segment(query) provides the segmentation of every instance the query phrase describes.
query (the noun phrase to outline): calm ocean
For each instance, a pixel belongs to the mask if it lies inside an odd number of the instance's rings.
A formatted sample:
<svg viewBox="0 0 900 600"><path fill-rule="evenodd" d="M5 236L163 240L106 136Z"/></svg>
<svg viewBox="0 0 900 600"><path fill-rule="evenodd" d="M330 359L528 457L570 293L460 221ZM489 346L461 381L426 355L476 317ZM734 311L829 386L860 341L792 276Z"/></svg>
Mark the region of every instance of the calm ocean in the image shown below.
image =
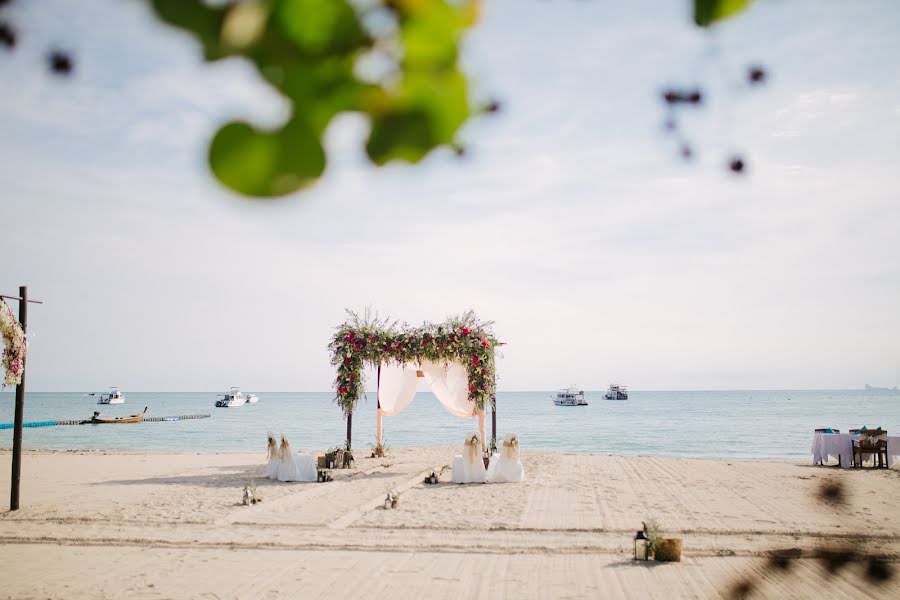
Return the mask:
<svg viewBox="0 0 900 600"><path fill-rule="evenodd" d="M498 435L518 431L523 448L580 452L704 457L807 458L815 427L883 426L890 432L900 432L900 394L853 391L632 391L629 401L605 401L601 392L587 392L587 407L559 407L552 404L549 392L507 392L498 394ZM29 393L26 400L25 421L88 418L95 409L112 416L131 414L148 405L148 417L210 412L210 419L120 425L84 425L24 429L25 447L37 449L117 449L163 451L264 451L266 431L285 432L295 448L323 448L343 443L346 425L330 393L259 393L260 403L234 409L214 408L216 393L137 393L124 390L126 405L97 407L94 399L82 393ZM420 392L406 412L384 419L385 443L394 447L439 444L459 444L466 433L477 428L477 421L450 416L430 393ZM367 448L375 439L375 394L361 401L353 422L353 443L357 449ZM13 421L14 396L10 391L0 392L0 424ZM12 447L12 429L1 429L0 447ZM487 430L490 435L490 415L488 411Z"/></svg>

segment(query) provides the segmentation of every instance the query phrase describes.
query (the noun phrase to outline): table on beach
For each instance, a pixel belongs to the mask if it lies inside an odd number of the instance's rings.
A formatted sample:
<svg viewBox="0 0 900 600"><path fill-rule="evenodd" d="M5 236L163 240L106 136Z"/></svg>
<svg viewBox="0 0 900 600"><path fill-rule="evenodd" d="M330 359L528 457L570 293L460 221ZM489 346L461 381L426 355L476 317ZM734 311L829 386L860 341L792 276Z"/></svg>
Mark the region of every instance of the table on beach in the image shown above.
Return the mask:
<svg viewBox="0 0 900 600"><path fill-rule="evenodd" d="M860 436L847 433L835 433L815 432L812 446L813 462L817 465L820 461L827 462L831 457L839 459L841 468L849 468L850 461L852 454L852 442L859 440ZM900 458L900 436L887 436L887 450L888 466L890 466L892 458Z"/></svg>

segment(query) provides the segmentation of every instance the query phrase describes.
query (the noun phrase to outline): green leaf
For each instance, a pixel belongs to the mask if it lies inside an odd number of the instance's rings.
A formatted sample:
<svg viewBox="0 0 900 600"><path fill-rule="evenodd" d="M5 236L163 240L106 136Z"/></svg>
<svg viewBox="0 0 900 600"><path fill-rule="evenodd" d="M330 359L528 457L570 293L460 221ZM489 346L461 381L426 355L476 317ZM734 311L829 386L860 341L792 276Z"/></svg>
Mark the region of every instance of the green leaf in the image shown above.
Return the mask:
<svg viewBox="0 0 900 600"><path fill-rule="evenodd" d="M464 26L462 13L451 7L443 0L427 0L413 4L415 10L409 10L400 20L400 30L404 51L404 67L415 68L451 67L456 63L458 42Z"/></svg>
<svg viewBox="0 0 900 600"><path fill-rule="evenodd" d="M215 8L208 6L200 0L151 0L153 8L160 20L194 33L203 46L206 60L214 60L227 55L220 44L219 36L225 14L225 8Z"/></svg>
<svg viewBox="0 0 900 600"><path fill-rule="evenodd" d="M366 149L369 156L377 165L396 159L416 163L436 146L453 142L456 132L469 115L466 80L458 71L408 73L399 91L394 95L376 95L369 108L372 119L372 128Z"/></svg>
<svg viewBox="0 0 900 600"><path fill-rule="evenodd" d="M370 136L366 145L367 154L375 164L382 165L394 159L399 159L414 163L422 159L437 143L429 116L421 109L391 111L373 118Z"/></svg>
<svg viewBox="0 0 900 600"><path fill-rule="evenodd" d="M246 195L271 197L285 195L310 184L321 175L325 167L325 156L318 137L305 122L296 119L291 121L282 129L271 132L261 132L244 122L231 122L220 129L212 141L209 152L209 164L216 177L225 185L233 190Z"/></svg>
<svg viewBox="0 0 900 600"><path fill-rule="evenodd" d="M316 55L348 52L360 46L367 40L360 26L352 6L345 0L281 0L276 11L276 17L285 35L295 43L300 49L309 54Z"/></svg>
<svg viewBox="0 0 900 600"><path fill-rule="evenodd" d="M749 4L750 0L694 0L694 19L696 24L702 27L708 27L718 21L729 17L745 9Z"/></svg>

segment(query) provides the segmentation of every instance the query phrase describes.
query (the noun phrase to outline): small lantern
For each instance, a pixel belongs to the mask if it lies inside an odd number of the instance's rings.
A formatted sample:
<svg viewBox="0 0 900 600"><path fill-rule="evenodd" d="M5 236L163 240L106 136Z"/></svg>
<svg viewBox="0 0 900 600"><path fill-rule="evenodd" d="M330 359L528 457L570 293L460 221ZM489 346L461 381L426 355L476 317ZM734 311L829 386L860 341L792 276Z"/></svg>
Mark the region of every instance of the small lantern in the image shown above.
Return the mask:
<svg viewBox="0 0 900 600"><path fill-rule="evenodd" d="M392 504L393 500L392 495L388 493L385 499L384 503L384 507L386 510L390 510L392 508Z"/></svg>
<svg viewBox="0 0 900 600"><path fill-rule="evenodd" d="M634 540L634 560L641 560L645 561L649 560L649 542L643 530L638 530L635 535Z"/></svg>

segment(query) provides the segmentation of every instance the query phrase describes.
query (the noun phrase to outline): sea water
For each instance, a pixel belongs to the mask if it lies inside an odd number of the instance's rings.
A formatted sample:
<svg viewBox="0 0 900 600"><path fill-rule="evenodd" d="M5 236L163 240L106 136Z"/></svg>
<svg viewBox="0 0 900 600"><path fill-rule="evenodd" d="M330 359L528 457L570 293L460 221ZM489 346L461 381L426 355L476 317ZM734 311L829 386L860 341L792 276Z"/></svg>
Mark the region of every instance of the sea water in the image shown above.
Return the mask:
<svg viewBox="0 0 900 600"><path fill-rule="evenodd" d="M550 392L499 392L497 399L497 433L518 432L523 449L620 454L638 454L703 457L808 459L815 427L848 428L882 426L890 433L900 433L900 394L857 391L632 391L628 401L606 401L602 392L586 392L587 406L563 407L553 405ZM264 452L267 431L287 435L295 449L320 449L343 445L347 427L332 393L281 392L260 394L260 403L236 408L215 408L216 393L141 393L124 391L126 405L98 406L94 397L81 393L27 393L24 420L88 419L95 409L109 416L125 416L148 407L147 417L209 413L209 419L115 425L85 425L24 429L25 449L119 449L133 451ZM467 432L477 430L477 420L458 418L446 412L432 394L420 391L410 406L400 414L384 418L384 441L390 447L462 443ZM375 442L376 396L370 392L359 404L352 421L353 448L366 449ZM0 393L0 423L13 422L14 396L8 391ZM12 447L12 429L0 429L0 448ZM490 435L491 414L486 412L486 432Z"/></svg>

